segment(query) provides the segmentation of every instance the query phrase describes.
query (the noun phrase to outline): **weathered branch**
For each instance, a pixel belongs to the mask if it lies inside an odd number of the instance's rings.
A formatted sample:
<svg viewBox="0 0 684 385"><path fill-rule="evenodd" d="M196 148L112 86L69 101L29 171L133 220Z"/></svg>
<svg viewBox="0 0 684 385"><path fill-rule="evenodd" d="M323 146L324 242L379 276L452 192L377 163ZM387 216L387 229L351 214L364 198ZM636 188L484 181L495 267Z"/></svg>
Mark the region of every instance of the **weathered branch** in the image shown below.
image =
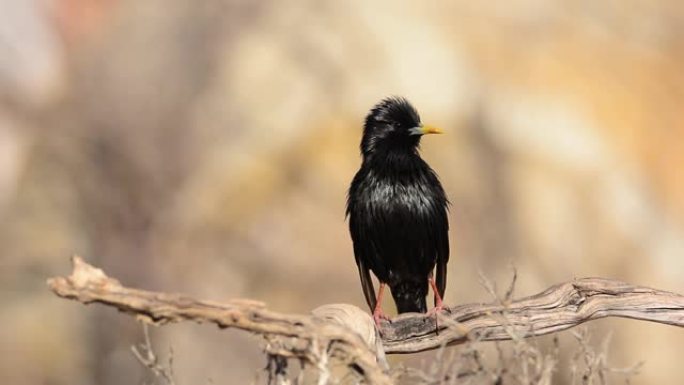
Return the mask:
<svg viewBox="0 0 684 385"><path fill-rule="evenodd" d="M383 344L387 353L410 353L438 348L443 345L465 343L469 338L486 341L507 340L543 335L568 329L588 321L608 317L620 317L655 322L684 327L684 295L633 285L614 280L599 278L585 278L556 285L538 294L508 303L492 304L468 304L451 307L440 316L439 334L435 333L435 322L416 315L402 315L393 320L391 327L383 328Z"/></svg>
<svg viewBox="0 0 684 385"><path fill-rule="evenodd" d="M185 321L194 321L200 323L212 323L221 328L236 328L264 335L267 339L266 352L277 356L297 358L307 361L315 367L330 355L343 359L371 384L390 384L391 380L378 364L374 350L375 334L368 335L362 328L355 331L328 320L335 317L329 309L323 308L318 311L319 315L293 315L274 312L266 309L263 303L249 300L234 300L220 303L194 299L183 295L146 291L124 287L116 280L105 275L103 271L88 264L78 257L72 257L74 269L70 277L58 277L47 280L49 287L60 297L76 300L85 304L96 302L114 307L125 313L133 314L143 321L155 324L161 324ZM370 316L360 311L356 313L347 306L336 307L352 317L368 318L366 322L354 322L361 325L373 325Z"/></svg>
<svg viewBox="0 0 684 385"><path fill-rule="evenodd" d="M198 300L182 295L153 292L128 288L74 256L74 270L71 276L53 278L48 281L50 287L58 296L86 303L96 302L111 306L149 322L160 324L171 322L189 321L213 323L222 328L233 327L264 335L269 342L266 347L267 352L279 356L300 358L316 365L333 355L345 360L371 384L392 383L377 361L377 357L382 357L382 349L377 350L372 318L365 312L350 305L326 305L314 311L312 315L293 315L274 312L266 309L263 303L247 300L235 300L221 303ZM567 329L591 320L613 316L684 326L684 295L632 285L618 281L599 278L585 278L554 286L539 294L510 302L504 301L493 304L470 304L451 307L439 315L438 327L434 318L419 314L404 314L381 326L382 344L386 353L411 353L474 340L493 341L543 335Z"/></svg>

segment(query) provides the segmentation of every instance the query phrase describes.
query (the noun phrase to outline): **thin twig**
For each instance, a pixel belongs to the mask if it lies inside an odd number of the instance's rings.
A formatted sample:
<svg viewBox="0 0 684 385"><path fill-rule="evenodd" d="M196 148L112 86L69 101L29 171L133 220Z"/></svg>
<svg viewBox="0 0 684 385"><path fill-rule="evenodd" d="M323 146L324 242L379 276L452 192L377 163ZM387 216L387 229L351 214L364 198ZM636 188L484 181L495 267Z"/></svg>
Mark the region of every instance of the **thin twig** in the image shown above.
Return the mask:
<svg viewBox="0 0 684 385"><path fill-rule="evenodd" d="M165 367L160 364L152 346L147 323L143 324L144 344L136 346L131 346L132 352L141 364L150 370L157 378L161 377L168 385L175 385L175 382L173 372L173 351L170 350L168 365Z"/></svg>

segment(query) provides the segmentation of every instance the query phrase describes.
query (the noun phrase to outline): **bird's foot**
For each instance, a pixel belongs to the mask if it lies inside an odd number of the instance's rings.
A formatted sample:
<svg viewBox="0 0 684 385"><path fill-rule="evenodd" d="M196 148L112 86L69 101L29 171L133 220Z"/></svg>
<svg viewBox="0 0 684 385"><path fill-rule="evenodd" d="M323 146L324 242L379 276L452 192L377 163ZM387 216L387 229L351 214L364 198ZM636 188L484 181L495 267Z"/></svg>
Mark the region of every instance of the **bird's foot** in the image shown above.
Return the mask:
<svg viewBox="0 0 684 385"><path fill-rule="evenodd" d="M445 309L445 306L441 303L431 309L427 312L427 316L436 316Z"/></svg>
<svg viewBox="0 0 684 385"><path fill-rule="evenodd" d="M385 314L384 313L381 308L376 308L372 315L375 322L375 324L379 329L380 327L382 319L383 320L389 321L390 317Z"/></svg>
<svg viewBox="0 0 684 385"><path fill-rule="evenodd" d="M438 293L435 296L435 306L431 309L429 310L427 314L428 316L432 316L437 314L445 309L444 303Z"/></svg>
<svg viewBox="0 0 684 385"><path fill-rule="evenodd" d="M446 308L438 294L436 297L436 303L434 307L428 311L426 315L429 317L433 317L434 315L435 321L435 328L437 335L439 332L439 318L440 314L438 314Z"/></svg>

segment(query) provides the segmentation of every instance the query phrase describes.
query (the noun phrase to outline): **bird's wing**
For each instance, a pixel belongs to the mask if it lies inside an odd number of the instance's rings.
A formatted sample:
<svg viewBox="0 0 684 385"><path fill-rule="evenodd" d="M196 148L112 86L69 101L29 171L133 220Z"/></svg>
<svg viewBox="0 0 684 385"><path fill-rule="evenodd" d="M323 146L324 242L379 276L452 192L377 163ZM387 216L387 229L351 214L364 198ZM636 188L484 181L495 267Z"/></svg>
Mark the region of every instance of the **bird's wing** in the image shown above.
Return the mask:
<svg viewBox="0 0 684 385"><path fill-rule="evenodd" d="M447 262L438 260L436 266L436 283L440 298L444 299L444 295L446 287L447 277ZM437 297L435 297L435 305L437 305Z"/></svg>
<svg viewBox="0 0 684 385"><path fill-rule="evenodd" d="M357 264L359 271L360 278L364 295L368 305L369 305L371 312L375 309L377 301L376 301L374 285L370 274L370 270L365 264L362 257L357 259Z"/></svg>
<svg viewBox="0 0 684 385"><path fill-rule="evenodd" d="M361 182L365 176L365 169L362 168L355 176L349 189L346 214L349 218L349 225L350 233L353 243L355 258L358 269L363 292L367 303L369 305L371 312L375 309L377 301L375 295L375 290L370 271L371 266L380 264L380 261L375 260L377 253L370 240L373 227L368 225L368 219L362 213L367 212L366 207L359 207L359 202L365 202L368 200L360 193Z"/></svg>
<svg viewBox="0 0 684 385"><path fill-rule="evenodd" d="M448 220L446 210L446 208L442 210L443 219L439 222L443 224L437 231L437 235L436 239L437 245L436 272L436 285L440 296L443 300L446 287L447 279L447 265L449 258Z"/></svg>

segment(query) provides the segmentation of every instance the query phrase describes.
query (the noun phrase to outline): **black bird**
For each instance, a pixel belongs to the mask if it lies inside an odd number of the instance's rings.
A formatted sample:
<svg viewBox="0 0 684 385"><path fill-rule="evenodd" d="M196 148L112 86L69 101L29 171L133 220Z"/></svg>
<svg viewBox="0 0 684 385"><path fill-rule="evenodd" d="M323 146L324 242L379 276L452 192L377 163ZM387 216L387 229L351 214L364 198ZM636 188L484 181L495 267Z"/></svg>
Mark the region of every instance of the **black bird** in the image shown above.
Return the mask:
<svg viewBox="0 0 684 385"><path fill-rule="evenodd" d="M441 310L447 275L446 267L449 257L448 226L447 211L448 201L436 174L419 155L419 143L422 135L441 133L439 129L422 124L415 108L405 98L391 97L383 100L372 108L366 118L360 147L363 161L350 186L346 211L364 295L377 324L383 318L388 318L382 313L381 302L385 284L389 286L399 313L427 311L426 296L430 284L435 294L435 311ZM380 283L377 300L370 270L376 275ZM432 273L436 265L436 281Z"/></svg>

